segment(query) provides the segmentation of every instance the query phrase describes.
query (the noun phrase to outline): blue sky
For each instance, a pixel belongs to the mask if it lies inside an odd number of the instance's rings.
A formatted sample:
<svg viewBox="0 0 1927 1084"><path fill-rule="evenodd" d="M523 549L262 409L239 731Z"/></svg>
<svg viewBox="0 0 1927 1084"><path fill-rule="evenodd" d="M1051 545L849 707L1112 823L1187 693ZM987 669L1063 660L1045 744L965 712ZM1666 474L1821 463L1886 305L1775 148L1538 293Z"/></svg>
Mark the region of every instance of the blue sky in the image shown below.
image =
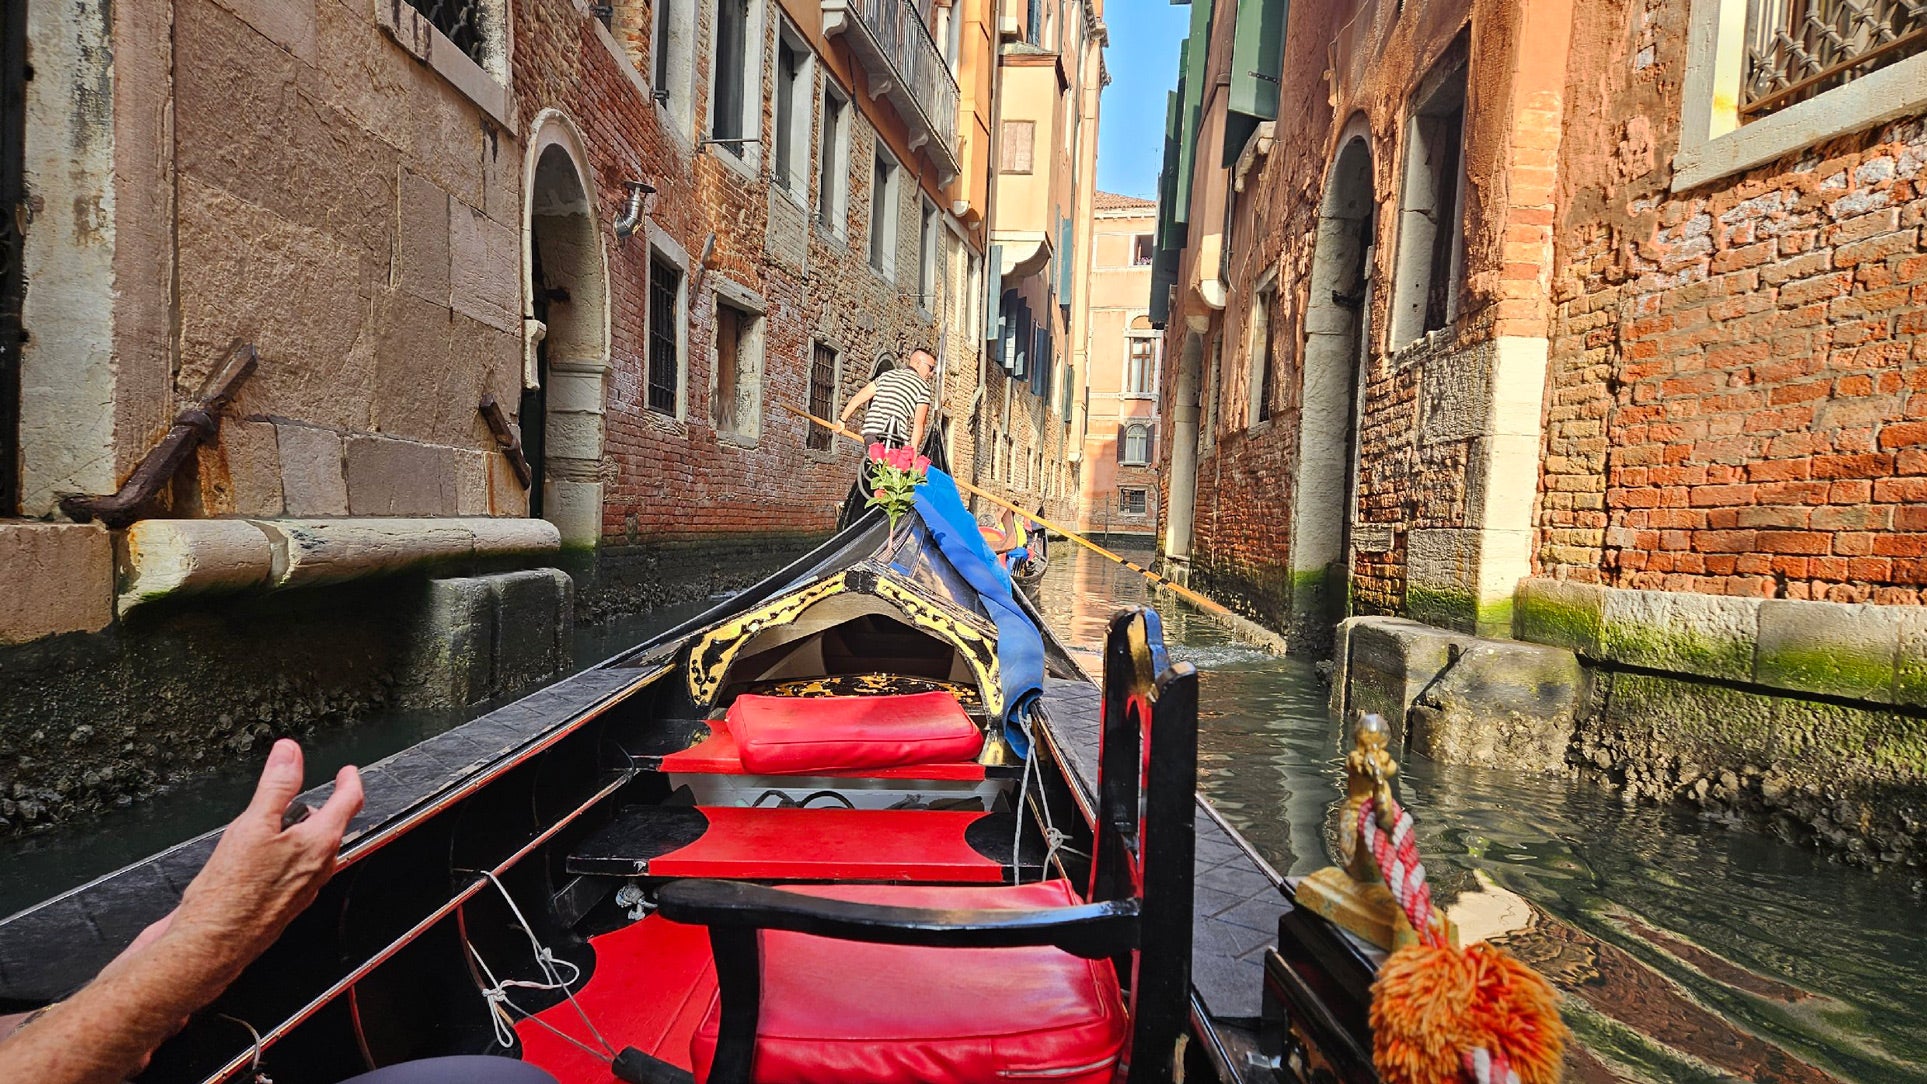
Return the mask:
<svg viewBox="0 0 1927 1084"><path fill-rule="evenodd" d="M1111 37L1105 60L1113 81L1105 90L1101 104L1097 187L1112 192L1155 200L1162 155L1167 92L1176 86L1179 47L1188 30L1190 8L1159 0L1107 0L1104 16Z"/></svg>

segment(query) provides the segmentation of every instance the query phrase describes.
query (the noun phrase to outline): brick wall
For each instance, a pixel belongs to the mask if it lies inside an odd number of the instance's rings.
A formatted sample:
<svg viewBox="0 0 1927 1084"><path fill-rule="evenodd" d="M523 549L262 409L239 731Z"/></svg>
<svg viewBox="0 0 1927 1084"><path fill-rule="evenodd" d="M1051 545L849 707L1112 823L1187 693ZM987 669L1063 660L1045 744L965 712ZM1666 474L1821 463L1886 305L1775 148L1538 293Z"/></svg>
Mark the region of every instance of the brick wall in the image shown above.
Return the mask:
<svg viewBox="0 0 1927 1084"><path fill-rule="evenodd" d="M1579 139L1609 140L1610 156L1588 155L1572 142L1560 232L1538 560L1547 574L1616 586L1804 599L1919 604L1927 571L1927 387L1921 306L1927 299L1926 123L1914 119L1834 141L1745 174L1674 195L1667 189L1679 115L1676 73L1684 62L1683 34L1647 32L1623 43L1628 11L1588 15L1612 60L1605 102L1574 96L1587 116L1568 116ZM1683 26L1686 0L1631 5L1640 25Z"/></svg>

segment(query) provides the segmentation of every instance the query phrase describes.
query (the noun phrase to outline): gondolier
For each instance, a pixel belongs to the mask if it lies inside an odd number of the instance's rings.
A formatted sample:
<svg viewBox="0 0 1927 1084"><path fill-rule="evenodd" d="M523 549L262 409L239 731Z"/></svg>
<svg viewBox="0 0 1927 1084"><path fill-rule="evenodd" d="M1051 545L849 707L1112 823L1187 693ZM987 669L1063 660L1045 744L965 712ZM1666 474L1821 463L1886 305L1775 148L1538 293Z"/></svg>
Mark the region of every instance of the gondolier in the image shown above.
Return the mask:
<svg viewBox="0 0 1927 1084"><path fill-rule="evenodd" d="M857 393L842 410L841 419L846 425L857 411L866 407L860 433L867 443L881 443L888 447L906 445L920 449L927 427L932 395L931 386L937 359L928 349L918 348L910 352L905 366L880 375Z"/></svg>

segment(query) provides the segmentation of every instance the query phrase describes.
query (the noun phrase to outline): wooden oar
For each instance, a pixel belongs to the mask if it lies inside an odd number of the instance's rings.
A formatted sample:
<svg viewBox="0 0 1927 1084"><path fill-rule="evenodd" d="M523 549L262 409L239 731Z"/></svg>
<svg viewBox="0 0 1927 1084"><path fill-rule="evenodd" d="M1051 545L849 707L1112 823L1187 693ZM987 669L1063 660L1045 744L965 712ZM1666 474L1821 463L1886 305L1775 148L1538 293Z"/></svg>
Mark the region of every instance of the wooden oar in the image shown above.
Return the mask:
<svg viewBox="0 0 1927 1084"><path fill-rule="evenodd" d="M1212 613L1228 616L1236 616L1231 610L1214 600L1143 567L1077 533L959 479L953 475L952 479L959 488L1015 513L1024 519L1056 532L1092 551L1141 575L1151 582ZM862 444L866 443L862 437L839 424L814 415L790 403L783 403L784 408L813 423Z"/></svg>

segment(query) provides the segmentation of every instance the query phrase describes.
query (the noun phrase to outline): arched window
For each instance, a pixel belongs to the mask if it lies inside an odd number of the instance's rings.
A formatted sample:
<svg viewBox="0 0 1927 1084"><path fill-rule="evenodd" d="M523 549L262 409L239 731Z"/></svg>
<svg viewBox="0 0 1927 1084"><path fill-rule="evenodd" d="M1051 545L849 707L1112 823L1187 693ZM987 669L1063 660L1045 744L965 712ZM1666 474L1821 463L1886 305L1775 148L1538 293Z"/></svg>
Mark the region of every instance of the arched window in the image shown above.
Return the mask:
<svg viewBox="0 0 1927 1084"><path fill-rule="evenodd" d="M1118 443L1120 465L1129 466L1147 466L1150 461L1150 426L1132 422L1122 427Z"/></svg>

